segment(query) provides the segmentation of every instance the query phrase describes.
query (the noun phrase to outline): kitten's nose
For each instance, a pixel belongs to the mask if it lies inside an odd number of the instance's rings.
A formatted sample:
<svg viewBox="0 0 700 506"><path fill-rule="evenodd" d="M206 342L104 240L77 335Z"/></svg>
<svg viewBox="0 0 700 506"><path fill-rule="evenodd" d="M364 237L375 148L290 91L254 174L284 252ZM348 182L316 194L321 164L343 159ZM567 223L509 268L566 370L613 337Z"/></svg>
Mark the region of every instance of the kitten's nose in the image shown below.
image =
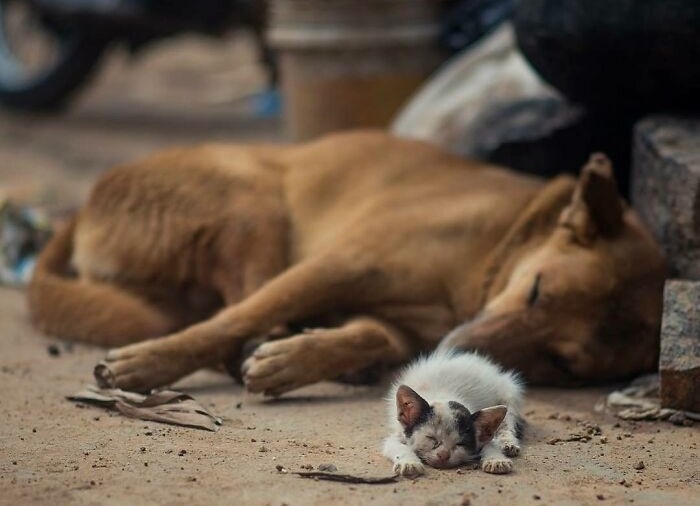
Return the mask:
<svg viewBox="0 0 700 506"><path fill-rule="evenodd" d="M445 461L446 463L449 458L450 454L448 450L445 449L441 449L437 451L437 456L440 461L444 463Z"/></svg>

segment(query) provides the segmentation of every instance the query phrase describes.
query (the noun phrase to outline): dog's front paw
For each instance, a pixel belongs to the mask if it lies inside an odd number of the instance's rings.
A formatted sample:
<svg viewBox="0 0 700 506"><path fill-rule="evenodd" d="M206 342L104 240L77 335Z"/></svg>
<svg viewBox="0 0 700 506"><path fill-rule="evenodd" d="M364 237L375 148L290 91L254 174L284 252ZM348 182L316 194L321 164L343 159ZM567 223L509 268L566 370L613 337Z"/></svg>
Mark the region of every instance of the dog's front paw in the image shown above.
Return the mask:
<svg viewBox="0 0 700 506"><path fill-rule="evenodd" d="M506 443L502 445L502 447L503 453L508 457L517 457L520 453L521 449L519 445L515 443Z"/></svg>
<svg viewBox="0 0 700 506"><path fill-rule="evenodd" d="M406 477L413 478L421 475L425 473L425 467L420 461L416 460L403 460L398 462L394 466L394 472L398 475Z"/></svg>
<svg viewBox="0 0 700 506"><path fill-rule="evenodd" d="M322 353L315 337L308 335L300 335L262 344L255 351L242 365L242 377L247 390L254 393L260 392L272 396L278 396L282 394L326 378Z"/></svg>
<svg viewBox="0 0 700 506"><path fill-rule="evenodd" d="M94 370L94 374L97 384L102 388L120 388L125 390L147 392L154 388L161 387L172 383L202 366L191 359L187 348L173 338L165 337L110 350L104 360L97 364Z"/></svg>
<svg viewBox="0 0 700 506"><path fill-rule="evenodd" d="M503 457L493 457L482 460L481 467L483 471L488 473L495 474L509 474L512 470L512 463L510 459Z"/></svg>

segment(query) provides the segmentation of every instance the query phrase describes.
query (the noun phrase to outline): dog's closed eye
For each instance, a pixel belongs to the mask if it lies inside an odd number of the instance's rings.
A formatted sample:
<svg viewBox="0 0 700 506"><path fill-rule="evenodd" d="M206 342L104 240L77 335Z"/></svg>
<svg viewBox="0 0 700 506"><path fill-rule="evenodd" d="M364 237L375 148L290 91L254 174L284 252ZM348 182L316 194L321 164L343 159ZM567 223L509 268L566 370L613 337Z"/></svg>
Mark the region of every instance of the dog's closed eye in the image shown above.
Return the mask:
<svg viewBox="0 0 700 506"><path fill-rule="evenodd" d="M527 303L528 306L533 306L538 299L540 295L540 289L541 273L538 273L535 278L535 279L528 296Z"/></svg>

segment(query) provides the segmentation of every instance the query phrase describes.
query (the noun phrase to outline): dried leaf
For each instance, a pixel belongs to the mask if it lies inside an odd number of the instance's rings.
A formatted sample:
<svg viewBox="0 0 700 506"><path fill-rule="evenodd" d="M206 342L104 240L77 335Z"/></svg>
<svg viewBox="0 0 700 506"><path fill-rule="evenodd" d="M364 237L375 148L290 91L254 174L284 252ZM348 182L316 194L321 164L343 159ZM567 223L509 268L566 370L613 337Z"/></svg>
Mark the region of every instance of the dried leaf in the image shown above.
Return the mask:
<svg viewBox="0 0 700 506"><path fill-rule="evenodd" d="M212 431L217 431L222 423L221 419L211 414L190 396L184 393L170 390L157 391L147 395L115 389L100 389L89 385L85 390L67 398L70 400L94 404L108 408L116 409L125 416L146 420Z"/></svg>

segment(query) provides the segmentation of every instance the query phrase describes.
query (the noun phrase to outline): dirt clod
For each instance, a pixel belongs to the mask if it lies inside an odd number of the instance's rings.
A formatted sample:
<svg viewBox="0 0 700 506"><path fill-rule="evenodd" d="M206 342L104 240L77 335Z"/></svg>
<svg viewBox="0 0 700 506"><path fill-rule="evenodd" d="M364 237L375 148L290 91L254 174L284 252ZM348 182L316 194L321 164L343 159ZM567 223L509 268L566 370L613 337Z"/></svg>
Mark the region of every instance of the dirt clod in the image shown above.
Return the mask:
<svg viewBox="0 0 700 506"><path fill-rule="evenodd" d="M638 470L642 470L645 469L645 465L644 462L640 460L641 461L637 462L634 466L634 469Z"/></svg>

